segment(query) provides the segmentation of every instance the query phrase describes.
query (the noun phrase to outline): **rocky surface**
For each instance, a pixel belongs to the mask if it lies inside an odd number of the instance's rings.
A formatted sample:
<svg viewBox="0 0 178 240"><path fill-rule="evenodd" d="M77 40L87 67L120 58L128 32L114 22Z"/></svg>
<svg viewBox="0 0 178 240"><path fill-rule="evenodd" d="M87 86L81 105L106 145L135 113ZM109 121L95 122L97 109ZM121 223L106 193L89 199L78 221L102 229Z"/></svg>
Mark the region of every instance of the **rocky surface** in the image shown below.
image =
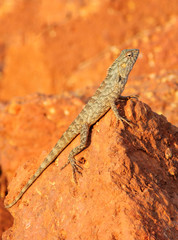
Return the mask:
<svg viewBox="0 0 178 240"><path fill-rule="evenodd" d="M79 187L73 185L70 167L61 173L60 164L66 159L69 151L77 142L72 143L59 159L59 167L57 162L52 165L42 177L42 184L26 193L21 202L11 210L13 217L3 207L3 200L7 192L7 185L10 184L8 198L9 202L13 198L53 146L62 133L75 117L106 75L107 69L123 48L140 48L139 58L131 74L123 95L136 94L156 112L165 116L174 125L178 125L178 100L177 87L178 71L177 67L178 55L178 47L177 43L178 35L178 7L177 0L150 0L148 4L141 0L127 0L123 1L111 0L86 0L64 1L54 0L24 1L9 0L0 2L0 180L1 184L0 189L1 198L0 207L0 234L11 226L15 218L13 229L5 233L4 239L15 239L25 234L21 239L30 238L33 228L34 236L41 231L47 239L51 239L51 229L48 233L47 224L54 230L54 239L74 239L75 221L78 229L82 228L81 233L86 230L85 225L90 227L90 233L86 232L84 239L93 239L98 233L99 239L103 232L111 226L117 228L107 239L125 239L128 233L132 240L139 227L143 233L139 233L137 239L147 235L146 239L171 239L170 231L174 232L175 193L174 193L176 174L174 144L174 127L167 123L164 117L153 114L147 106L143 105L126 106L125 113L130 113L127 117L138 123L136 128L138 133L126 127L125 135L119 124L116 129L114 116L110 113L93 127L92 141L89 149L82 153L78 158L85 156L84 177L79 179ZM21 217L18 206L24 211L23 204L27 196L27 206L32 199L33 194L39 195L43 189L46 203L42 211L38 204L38 210L43 212L36 217L33 211L29 209ZM50 201L50 185L61 203L61 190L69 203L73 201L68 213L67 206L61 206L66 210L56 207L56 212ZM86 192L86 199L79 202L78 195L87 190L91 180L94 191ZM137 186L146 186L148 197L136 193ZM112 175L113 165L109 168L109 162L118 161L120 165L116 173ZM136 115L132 112L134 108L146 126L141 125ZM34 92L49 94L58 94L58 96L35 95ZM115 211L106 226L102 224L109 220L113 209L112 204L115 204ZM101 176L105 172L103 180L99 178L96 172L99 167ZM109 190L117 200L109 201ZM55 173L49 185L50 173L53 168ZM63 178L59 185L56 178L62 174ZM103 120L110 129L106 132ZM101 214L108 211L108 219ZM92 213L86 220L84 214ZM110 185L115 185L115 190L110 189ZM31 205L36 206L36 197ZM108 150L103 152L104 143ZM34 220L39 223L34 228ZM157 130L149 131L150 126ZM140 170L135 171L137 163ZM110 211L104 208L108 204ZM145 163L150 162L149 166L141 164ZM100 166L102 158L105 163ZM101 199L99 190L105 187L101 192ZM43 226L39 222L43 218ZM118 180L113 179L118 174ZM49 221L44 220L44 214ZM44 190L45 185L47 189L47 194ZM46 206L52 211L47 211ZM158 165L158 173L155 171ZM67 189L69 194L65 196ZM142 213L145 208L146 214ZM126 147L123 142L128 143ZM108 185L108 181L113 184Z"/></svg>
<svg viewBox="0 0 178 240"><path fill-rule="evenodd" d="M145 103L135 100L130 100L126 103L122 102L119 106L120 113L132 122L134 127L132 128L116 121L114 114L110 111L97 123L93 126L90 146L76 157L83 165L83 177L78 176L78 186L73 182L71 166L60 172L60 167L65 163L70 150L80 142L78 136L59 157L39 178L30 188L16 205L9 210L14 218L14 225L3 234L3 240L10 239L135 239L171 239L175 239L176 229L177 184L176 180L177 172L176 164L177 128L169 123L164 116L154 113ZM1 149L2 169L7 175L9 184L7 202L12 200L36 170L58 138L70 123L83 104L78 98L68 96L58 97L49 97L42 95L32 95L25 98L17 99L3 108L0 115L1 129ZM13 171L17 168L16 175L12 179Z"/></svg>

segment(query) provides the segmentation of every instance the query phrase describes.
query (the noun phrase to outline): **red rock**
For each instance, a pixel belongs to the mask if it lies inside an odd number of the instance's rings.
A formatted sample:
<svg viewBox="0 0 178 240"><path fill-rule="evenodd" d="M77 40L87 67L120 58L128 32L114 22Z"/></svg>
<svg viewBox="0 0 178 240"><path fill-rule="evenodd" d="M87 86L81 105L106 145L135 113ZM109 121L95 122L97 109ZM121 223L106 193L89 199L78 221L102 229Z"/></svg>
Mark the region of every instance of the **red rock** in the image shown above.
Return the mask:
<svg viewBox="0 0 178 240"><path fill-rule="evenodd" d="M3 240L12 239L120 239L156 239L163 240L176 238L176 209L177 201L176 197L177 191L176 172L169 169L176 168L177 155L176 154L177 128L169 123L164 116L154 113L149 106L139 101L130 100L126 103L121 102L119 109L133 124L133 128L116 122L114 114L110 111L98 122L92 127L91 142L89 147L78 155L77 159L83 163L83 177L78 176L78 186L74 183L70 166L60 172L60 167L65 163L70 150L79 143L79 136L70 144L54 163L49 166L45 171L29 189L14 207L9 210L14 218L14 225L3 234ZM9 193L5 203L11 202L38 167L50 149L64 130L68 127L74 116L82 107L82 103L76 98L62 98L33 95L23 99L19 103L18 112L8 114L9 104L1 111L0 120L4 123L1 127L4 138L4 144L1 150L3 172L15 171L14 165L19 166L13 179L11 174L7 174L9 182ZM7 149L14 152L11 159L7 160ZM21 158L19 162L19 151Z"/></svg>

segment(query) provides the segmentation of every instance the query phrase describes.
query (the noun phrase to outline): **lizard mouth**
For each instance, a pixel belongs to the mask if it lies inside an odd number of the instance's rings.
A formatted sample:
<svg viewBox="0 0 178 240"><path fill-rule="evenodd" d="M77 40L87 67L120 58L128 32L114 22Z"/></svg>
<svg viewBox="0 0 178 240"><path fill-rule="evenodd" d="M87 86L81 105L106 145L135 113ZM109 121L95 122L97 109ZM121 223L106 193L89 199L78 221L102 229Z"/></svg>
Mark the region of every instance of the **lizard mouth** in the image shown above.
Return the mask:
<svg viewBox="0 0 178 240"><path fill-rule="evenodd" d="M137 59L139 54L139 49L134 49L132 50L133 56L134 63Z"/></svg>

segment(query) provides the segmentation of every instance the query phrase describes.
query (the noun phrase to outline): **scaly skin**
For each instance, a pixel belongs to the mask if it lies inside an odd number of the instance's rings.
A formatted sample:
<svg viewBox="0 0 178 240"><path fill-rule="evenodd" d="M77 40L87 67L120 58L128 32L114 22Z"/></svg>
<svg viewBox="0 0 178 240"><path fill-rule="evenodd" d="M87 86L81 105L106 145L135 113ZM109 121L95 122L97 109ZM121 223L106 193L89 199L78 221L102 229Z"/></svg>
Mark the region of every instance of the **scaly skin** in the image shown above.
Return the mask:
<svg viewBox="0 0 178 240"><path fill-rule="evenodd" d="M121 52L119 57L117 58L109 69L106 77L99 87L96 92L86 105L78 116L72 123L66 131L61 137L58 141L54 147L44 160L33 176L29 180L25 186L24 186L19 194L12 203L6 206L6 208L12 207L22 196L33 183L41 174L58 156L70 143L76 136L80 134L81 142L80 140L80 145L73 149L70 153L68 157L68 162L61 168L63 169L70 163L73 169L73 175L76 182L76 172L80 173L81 166L76 163L75 156L87 147L87 143L90 126L92 125L99 119L111 108L113 111L117 119L129 123L126 119L122 118L119 114L116 106L116 102L119 98L122 100L126 100L132 97L125 97L121 95L127 82L128 76L134 65L137 59L139 53L139 49L126 49Z"/></svg>

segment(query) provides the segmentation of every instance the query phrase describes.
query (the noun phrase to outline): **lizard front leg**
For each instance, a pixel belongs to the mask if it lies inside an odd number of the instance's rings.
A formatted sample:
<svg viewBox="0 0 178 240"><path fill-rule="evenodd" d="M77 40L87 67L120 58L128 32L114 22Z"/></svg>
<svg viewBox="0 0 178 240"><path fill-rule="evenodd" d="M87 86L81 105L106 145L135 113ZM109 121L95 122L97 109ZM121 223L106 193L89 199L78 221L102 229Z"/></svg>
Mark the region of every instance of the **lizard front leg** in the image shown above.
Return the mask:
<svg viewBox="0 0 178 240"><path fill-rule="evenodd" d="M118 120L123 122L123 121L127 123L128 125L132 127L131 123L128 123L130 122L121 116L119 114L115 101L111 101L110 104L111 108L115 115Z"/></svg>
<svg viewBox="0 0 178 240"><path fill-rule="evenodd" d="M80 145L73 149L70 153L68 157L68 161L67 162L61 169L61 170L63 169L70 163L73 169L73 174L74 180L77 184L76 176L76 172L80 174L82 173L80 172L79 168L82 169L82 167L78 164L76 162L75 156L79 153L88 146L87 145L87 144L89 132L90 127L88 123L86 123L81 126L80 137Z"/></svg>

